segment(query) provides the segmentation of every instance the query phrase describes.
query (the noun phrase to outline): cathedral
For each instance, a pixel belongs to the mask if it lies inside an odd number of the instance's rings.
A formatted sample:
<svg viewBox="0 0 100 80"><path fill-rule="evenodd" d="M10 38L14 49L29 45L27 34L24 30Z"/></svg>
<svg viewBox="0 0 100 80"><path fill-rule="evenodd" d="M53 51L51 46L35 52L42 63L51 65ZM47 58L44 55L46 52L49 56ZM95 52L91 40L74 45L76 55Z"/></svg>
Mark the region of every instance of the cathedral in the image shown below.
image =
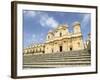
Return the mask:
<svg viewBox="0 0 100 80"><path fill-rule="evenodd" d="M83 37L81 31L81 26L80 22L75 22L72 24L72 28L73 30L71 33L69 30L69 26L67 24L57 25L59 26L55 29L51 31L51 30L49 31L46 37L46 39L44 43L38 44L34 44L29 47L25 48L24 49L24 54L35 54L33 55L42 54L49 54L64 52L72 51L83 50L84 48Z"/></svg>

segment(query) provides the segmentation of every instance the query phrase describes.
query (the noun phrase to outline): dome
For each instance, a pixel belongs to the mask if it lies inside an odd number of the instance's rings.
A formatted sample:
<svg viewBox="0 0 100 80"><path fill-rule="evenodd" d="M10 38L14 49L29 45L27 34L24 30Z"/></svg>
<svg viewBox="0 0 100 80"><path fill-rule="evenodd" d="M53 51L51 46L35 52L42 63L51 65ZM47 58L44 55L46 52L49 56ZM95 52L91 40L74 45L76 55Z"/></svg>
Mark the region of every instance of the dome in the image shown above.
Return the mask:
<svg viewBox="0 0 100 80"><path fill-rule="evenodd" d="M53 32L54 31L50 30L47 32L53 34Z"/></svg>
<svg viewBox="0 0 100 80"><path fill-rule="evenodd" d="M76 21L77 22L74 22L72 26L79 25L80 25L80 22Z"/></svg>
<svg viewBox="0 0 100 80"><path fill-rule="evenodd" d="M66 24L62 24L58 26L57 29L65 29L69 26Z"/></svg>

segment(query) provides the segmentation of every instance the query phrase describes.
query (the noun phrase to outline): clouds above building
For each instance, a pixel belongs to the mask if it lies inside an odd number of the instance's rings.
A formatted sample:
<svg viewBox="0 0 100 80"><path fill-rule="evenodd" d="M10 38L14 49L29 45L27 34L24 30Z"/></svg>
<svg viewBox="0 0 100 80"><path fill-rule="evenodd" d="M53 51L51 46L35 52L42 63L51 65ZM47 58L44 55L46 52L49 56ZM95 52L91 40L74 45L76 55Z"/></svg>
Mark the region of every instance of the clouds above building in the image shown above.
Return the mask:
<svg viewBox="0 0 100 80"><path fill-rule="evenodd" d="M59 22L56 21L58 20L55 20L53 16L49 16L48 13L39 11L24 11L24 16L25 14L27 18L28 16L30 19L30 17L34 19L43 27L48 28L46 27L56 28L58 26ZM37 19L36 20L36 18L37 18Z"/></svg>

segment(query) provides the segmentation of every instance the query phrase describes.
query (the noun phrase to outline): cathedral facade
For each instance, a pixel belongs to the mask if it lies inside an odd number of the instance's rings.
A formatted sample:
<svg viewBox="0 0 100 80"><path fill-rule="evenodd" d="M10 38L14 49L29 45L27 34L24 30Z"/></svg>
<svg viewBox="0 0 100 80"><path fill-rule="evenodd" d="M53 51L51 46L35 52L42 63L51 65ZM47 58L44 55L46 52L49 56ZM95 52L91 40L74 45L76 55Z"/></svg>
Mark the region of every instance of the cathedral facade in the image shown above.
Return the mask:
<svg viewBox="0 0 100 80"><path fill-rule="evenodd" d="M72 26L73 30L73 32L69 32L69 28L68 25L65 24L61 25L57 25L59 26L55 29L51 31L49 31L46 37L46 39L45 43L40 44L36 44L31 46L24 49L24 54L31 54L29 53L34 54L45 54L54 53L65 52L79 50L83 50L84 48L83 38L81 30L81 26L80 22L74 22Z"/></svg>

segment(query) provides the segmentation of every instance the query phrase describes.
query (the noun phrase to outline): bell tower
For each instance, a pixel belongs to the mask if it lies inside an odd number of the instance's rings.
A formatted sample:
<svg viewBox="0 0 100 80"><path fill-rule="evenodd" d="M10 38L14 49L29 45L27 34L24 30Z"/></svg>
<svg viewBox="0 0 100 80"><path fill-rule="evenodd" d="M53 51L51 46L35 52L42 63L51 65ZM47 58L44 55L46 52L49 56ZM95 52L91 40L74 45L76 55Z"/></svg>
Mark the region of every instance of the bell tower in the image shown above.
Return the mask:
<svg viewBox="0 0 100 80"><path fill-rule="evenodd" d="M68 29L68 25L66 24L61 25L62 27L62 31L63 35L68 35L69 33Z"/></svg>
<svg viewBox="0 0 100 80"><path fill-rule="evenodd" d="M48 41L53 39L54 35L52 31L50 30L47 35L46 41L47 40Z"/></svg>
<svg viewBox="0 0 100 80"><path fill-rule="evenodd" d="M74 39L72 42L75 43L73 45L73 49L76 50L80 50L84 49L83 38L81 31L81 27L80 24L81 26L80 22L74 22L73 25L73 31L74 35L73 33Z"/></svg>
<svg viewBox="0 0 100 80"><path fill-rule="evenodd" d="M80 26L80 22L74 22L73 26L74 32L75 33L80 33L81 31Z"/></svg>

